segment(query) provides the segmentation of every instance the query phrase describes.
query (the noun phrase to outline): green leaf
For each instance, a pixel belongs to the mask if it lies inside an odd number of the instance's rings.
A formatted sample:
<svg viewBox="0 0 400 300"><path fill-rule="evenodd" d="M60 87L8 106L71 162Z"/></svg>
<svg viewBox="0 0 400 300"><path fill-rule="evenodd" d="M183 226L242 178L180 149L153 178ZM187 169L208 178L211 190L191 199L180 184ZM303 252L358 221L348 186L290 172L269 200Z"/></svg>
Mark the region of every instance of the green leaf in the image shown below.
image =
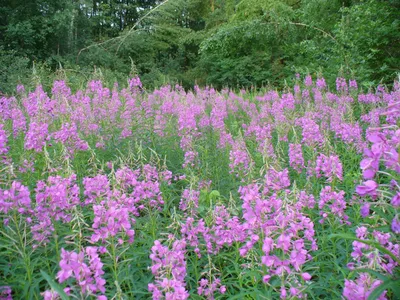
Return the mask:
<svg viewBox="0 0 400 300"><path fill-rule="evenodd" d="M212 191L211 191L209 195L210 199L214 200L215 199L219 198L220 196L220 195L219 191L215 190L214 190Z"/></svg>
<svg viewBox="0 0 400 300"><path fill-rule="evenodd" d="M355 271L360 273L364 272L369 273L372 275L373 275L377 278L383 281L391 280L390 279L390 278L379 273L379 272L369 269L366 269L362 268L360 269L356 269Z"/></svg>
<svg viewBox="0 0 400 300"><path fill-rule="evenodd" d="M393 253L388 250L375 241L358 239L352 235L348 234L331 234L328 238L330 239L336 237L357 241L374 247L383 253L388 255L395 261L399 264L400 264L400 259L396 257Z"/></svg>
<svg viewBox="0 0 400 300"><path fill-rule="evenodd" d="M392 281L393 283L391 287L391 288L393 291L393 296L394 298L392 299L396 299L399 300L400 298L400 279L397 279Z"/></svg>
<svg viewBox="0 0 400 300"><path fill-rule="evenodd" d="M368 300L374 300L378 299L379 296L386 290L390 288L391 288L392 285L395 286L394 284L399 280L395 281L391 280L388 280L384 282L372 291L373 292L369 295Z"/></svg>
<svg viewBox="0 0 400 300"><path fill-rule="evenodd" d="M40 271L43 277L49 284L52 289L57 292L61 299L64 300L68 300L69 298L60 285L55 282L45 271L42 270Z"/></svg>

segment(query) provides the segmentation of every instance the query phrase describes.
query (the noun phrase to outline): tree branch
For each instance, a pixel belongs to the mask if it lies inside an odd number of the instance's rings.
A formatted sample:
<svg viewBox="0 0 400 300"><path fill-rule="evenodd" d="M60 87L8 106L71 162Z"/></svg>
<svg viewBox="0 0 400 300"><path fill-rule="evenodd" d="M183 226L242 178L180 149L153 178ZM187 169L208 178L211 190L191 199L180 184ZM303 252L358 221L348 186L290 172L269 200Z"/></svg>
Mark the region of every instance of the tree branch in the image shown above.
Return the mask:
<svg viewBox="0 0 400 300"><path fill-rule="evenodd" d="M329 37L331 39L337 43L337 41L335 37L331 34L320 28L310 25L302 23L294 22L288 22L288 24L297 26L301 26L314 29L315 30L319 31L323 33ZM281 25L284 23L276 22L266 22L266 24L272 24Z"/></svg>
<svg viewBox="0 0 400 300"><path fill-rule="evenodd" d="M139 19L130 29L123 37L122 35L122 39L117 49L116 53L118 53L119 50L121 46L126 39L142 21L146 18L151 14L157 10L162 6L168 2L170 0L166 0L164 1L152 9Z"/></svg>
<svg viewBox="0 0 400 300"><path fill-rule="evenodd" d="M114 41L121 40L116 52L117 54L122 44L126 39L127 37L133 33L135 28L146 18L152 13L158 9L163 5L169 1L170 0L166 0L161 3L149 11L136 22L129 30L125 35L118 36L107 40L102 42L92 44L79 50L76 60L77 64L79 60L79 57L83 51L85 51L93 47L100 46Z"/></svg>

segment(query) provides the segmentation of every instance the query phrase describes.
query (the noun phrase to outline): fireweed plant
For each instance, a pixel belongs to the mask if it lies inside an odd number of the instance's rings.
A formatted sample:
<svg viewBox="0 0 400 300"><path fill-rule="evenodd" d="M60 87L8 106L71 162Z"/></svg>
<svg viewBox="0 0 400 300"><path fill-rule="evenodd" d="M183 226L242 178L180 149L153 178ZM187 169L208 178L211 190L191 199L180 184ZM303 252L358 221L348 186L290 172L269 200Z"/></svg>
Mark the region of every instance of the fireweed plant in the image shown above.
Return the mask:
<svg viewBox="0 0 400 300"><path fill-rule="evenodd" d="M329 89L323 77L301 79L297 75L296 84L281 91L270 90L257 93L194 87L189 93L179 86L166 86L148 93L144 92L139 78L132 78L123 89L117 83L110 90L98 80L90 81L85 89L72 92L65 81L56 81L50 94L45 93L41 86L30 92L18 85L16 97L0 97L0 299L324 299L396 299L400 294L400 157L400 84L395 82L391 91L380 85L375 90L361 91L356 81L337 78L336 87Z"/></svg>

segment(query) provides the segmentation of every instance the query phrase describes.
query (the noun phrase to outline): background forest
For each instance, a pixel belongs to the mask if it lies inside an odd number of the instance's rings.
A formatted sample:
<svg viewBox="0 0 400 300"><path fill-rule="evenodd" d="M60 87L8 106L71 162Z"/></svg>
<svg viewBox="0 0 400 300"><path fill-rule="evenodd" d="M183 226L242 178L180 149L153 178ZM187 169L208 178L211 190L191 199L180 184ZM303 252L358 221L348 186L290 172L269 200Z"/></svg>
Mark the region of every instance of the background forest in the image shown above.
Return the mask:
<svg viewBox="0 0 400 300"><path fill-rule="evenodd" d="M212 85L216 87L246 87L268 85L280 86L293 79L295 73L317 75L321 72L331 83L338 75L357 79L365 85L372 86L381 83L392 84L400 65L400 1L309 0L169 0L164 2L151 0L3 0L0 6L0 92L7 94L13 93L16 84L35 85L39 79L45 88L50 88L55 77L65 75L72 87L78 88L95 74L112 83L126 78L130 75L139 75L146 88L157 87L165 83L180 83L187 89L195 85Z"/></svg>

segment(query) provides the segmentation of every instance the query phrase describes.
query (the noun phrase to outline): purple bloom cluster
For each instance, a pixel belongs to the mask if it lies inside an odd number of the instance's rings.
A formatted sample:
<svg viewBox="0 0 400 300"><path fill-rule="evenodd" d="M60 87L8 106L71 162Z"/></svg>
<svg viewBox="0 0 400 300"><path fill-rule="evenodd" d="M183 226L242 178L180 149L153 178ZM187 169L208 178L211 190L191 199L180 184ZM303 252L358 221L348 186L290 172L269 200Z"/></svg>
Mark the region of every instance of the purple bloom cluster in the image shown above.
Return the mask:
<svg viewBox="0 0 400 300"><path fill-rule="evenodd" d="M301 173L304 167L304 160L302 150L302 148L300 144L289 144L289 162L291 167L299 173Z"/></svg>
<svg viewBox="0 0 400 300"><path fill-rule="evenodd" d="M30 193L28 188L17 181L13 181L10 188L5 190L0 189L0 213L7 215L10 211L14 210L21 214L29 214L32 212L31 205Z"/></svg>
<svg viewBox="0 0 400 300"><path fill-rule="evenodd" d="M163 299L170 300L174 299L179 300L189 299L189 294L186 288L185 278L186 276L186 262L185 257L186 249L186 244L185 240L177 240L173 242L171 251L167 246L163 246L157 239L151 249L151 253L150 257L152 261L151 273L156 277L154 283L149 283L148 288L151 293L154 300L158 300Z"/></svg>
<svg viewBox="0 0 400 300"><path fill-rule="evenodd" d="M99 174L92 178L86 176L83 180L84 191L85 201L85 205L94 204L98 203L99 202L103 199L109 196L111 192L110 188L110 184L108 180L107 176Z"/></svg>
<svg viewBox="0 0 400 300"><path fill-rule="evenodd" d="M21 109L17 108L13 108L11 112L12 118L12 122L13 136L16 137L21 133L25 133L26 131L26 118L24 114Z"/></svg>
<svg viewBox="0 0 400 300"><path fill-rule="evenodd" d="M362 300L367 299L374 289L375 289L383 282L377 279L373 279L368 273L360 273L359 277L354 281L345 279L345 286L343 292L343 297L348 300ZM376 299L381 300L387 300L386 294L386 290Z"/></svg>
<svg viewBox="0 0 400 300"><path fill-rule="evenodd" d="M59 131L53 133L53 136L56 141L61 143L66 146L68 150L71 155L76 151L79 150L83 151L88 149L88 142L84 141L79 138L78 133L77 127L75 123L70 124L68 123L64 123Z"/></svg>
<svg viewBox="0 0 400 300"><path fill-rule="evenodd" d="M305 191L300 191L299 195L297 197L298 199L296 203L295 204L296 209L300 211L304 208L307 208L312 209L315 207L316 203L314 196L312 195L307 194Z"/></svg>
<svg viewBox="0 0 400 300"><path fill-rule="evenodd" d="M313 120L309 118L305 117L304 117L302 118L301 118L296 121L296 125L301 126L302 128L302 143L303 143L310 147L321 146L324 142L325 140L323 136L320 131L320 128L317 123Z"/></svg>
<svg viewBox="0 0 400 300"><path fill-rule="evenodd" d="M323 154L319 154L319 155L316 160L316 164L315 171L317 178L321 177L321 175L327 178L327 182L331 182L336 178L339 180L343 180L343 169L342 164L338 156L334 155L330 155L329 157Z"/></svg>
<svg viewBox="0 0 400 300"><path fill-rule="evenodd" d="M221 281L218 277L212 281L208 280L204 278L199 281L199 286L197 290L197 291L199 295L203 295L209 300L214 300L214 293L217 291L222 294L226 293L226 287L222 285L221 286Z"/></svg>
<svg viewBox="0 0 400 300"><path fill-rule="evenodd" d="M341 191L337 192L333 191L331 186L325 186L320 193L320 198L318 204L320 210L320 214L322 218L319 223L323 223L329 216L333 216L334 218L339 220L340 223L345 223L349 225L351 223L348 221L349 217L345 214L345 210L347 205L345 198L344 199L345 192Z"/></svg>
<svg viewBox="0 0 400 300"><path fill-rule="evenodd" d="M37 152L42 152L43 148L46 144L46 143L50 138L48 134L48 124L46 123L41 123L34 122L30 123L29 128L25 137L25 149L28 150L34 150Z"/></svg>
<svg viewBox="0 0 400 300"><path fill-rule="evenodd" d="M132 228L132 226L136 221L132 218L128 209L125 204L124 205L110 199L102 202L98 205L93 205L94 217L92 228L94 229L94 233L91 237L91 240L94 244L100 240L104 243L107 239L112 238L118 238L118 243L123 245L124 241L123 236L126 235L129 243L133 243L134 239L135 232Z"/></svg>
<svg viewBox="0 0 400 300"><path fill-rule="evenodd" d="M231 246L235 242L243 242L246 237L246 233L238 217L232 217L225 207L221 206L216 206L213 215L213 223L208 227L203 219L196 220L192 217L188 217L181 227L181 233L183 237L191 247L194 247L194 251L200 258L201 256L202 250L210 254L216 254L225 246Z"/></svg>
<svg viewBox="0 0 400 300"><path fill-rule="evenodd" d="M133 202L137 208L137 209L142 210L146 208L151 209L161 210L164 204L164 201L161 194L160 186L160 182L166 174L164 173L159 173L156 168L146 163L141 169L132 170L128 168L120 168L115 174L116 179L121 189Z"/></svg>
<svg viewBox="0 0 400 300"><path fill-rule="evenodd" d="M9 150L7 144L8 140L6 132L4 129L4 125L2 124L0 124L0 155L2 154L6 154L8 151Z"/></svg>
<svg viewBox="0 0 400 300"><path fill-rule="evenodd" d="M287 298L287 288L291 297L305 298L305 294L303 293L304 287L303 282L311 279L311 276L307 273L302 272L302 266L312 258L309 251L313 251L318 249L316 241L314 238L315 233L314 228L314 224L311 219L302 214L298 209L312 204L314 198L302 195L304 204L297 206L296 208L291 205L285 205L282 199L277 196L276 192L270 196L265 197L262 195L268 195L269 189L267 184L262 191L260 186L254 184L242 187L240 187L239 192L243 201L243 217L245 221L243 227L247 233L247 241L244 246L240 249L240 254L245 257L251 249L259 242L262 242L263 255L260 262L266 267L267 273L264 277L264 282L268 283L273 276L277 276L281 278L282 285L280 290L281 298ZM279 187L283 188L287 185L284 184ZM291 195L285 193L286 197Z"/></svg>
<svg viewBox="0 0 400 300"><path fill-rule="evenodd" d="M377 251L377 249L364 243L357 241L353 241L353 251L351 255L355 262L348 265L351 268L366 268L383 271L392 274L395 268L399 264L391 257L387 254ZM391 252L396 257L400 257L400 244L395 244L390 241L391 235L388 233L383 233L379 231L375 230L371 233L369 233L368 228L363 226L357 228L356 233L356 238L363 240L374 240L387 250Z"/></svg>
<svg viewBox="0 0 400 300"><path fill-rule="evenodd" d="M391 93L387 93L384 88L378 88L375 94L367 94L362 97L364 103L374 103L383 100L386 106L376 111L377 119L374 125L380 127L370 128L367 131L367 139L371 143L370 147L364 149L364 157L360 164L363 176L366 181L356 187L356 191L361 197L369 196L373 201L369 201L368 198L364 198L364 203L361 209L361 215L367 218L370 214L371 206L376 206L378 202L386 204L390 198L390 204L394 210L394 215L388 215L387 223L391 222L391 230L396 235L400 235L400 222L399 217L400 200L399 193L400 189L399 184L400 164L398 151L400 144L400 130L397 126L400 115L400 107L398 99L400 95L400 86L397 84ZM386 241L385 245L390 248L392 246L386 244L389 243L389 234L373 231L374 238L380 235L379 242ZM380 173L392 180L390 185L378 184L376 177ZM385 118L384 124L380 125L380 117ZM382 266L389 274L391 268ZM396 244L397 249L396 251L399 258L398 247ZM359 248L366 247L359 245ZM384 240L381 236L385 236Z"/></svg>
<svg viewBox="0 0 400 300"><path fill-rule="evenodd" d="M279 171L279 172L272 168L267 171L267 172L264 178L265 178L264 193L265 194L271 191L275 192L281 190L290 186L290 181L288 169L284 169L283 171Z"/></svg>
<svg viewBox="0 0 400 300"><path fill-rule="evenodd" d="M75 292L85 296L95 295L100 300L106 300L107 296L101 295L105 293L105 284L106 282L101 275L104 275L103 264L101 261L96 247L86 247L84 250L78 253L71 251L61 250L61 258L59 265L61 270L57 274L57 278L60 284L66 281L72 283L71 278L75 281L75 285L69 285L63 290L68 294ZM57 293L53 291L47 291L43 293L44 299L50 299L48 300L56 299Z"/></svg>
<svg viewBox="0 0 400 300"><path fill-rule="evenodd" d="M250 158L245 144L244 141L235 141L232 146L232 151L231 149L229 157L230 159L230 163L229 165L231 174L232 173L236 173L237 178L238 177L247 173L250 163Z"/></svg>
<svg viewBox="0 0 400 300"><path fill-rule="evenodd" d="M193 216L197 214L198 204L198 203L200 192L198 191L193 190L189 189L185 189L182 193L182 195L181 200L179 205L179 209L183 211L188 211L189 215Z"/></svg>
<svg viewBox="0 0 400 300"><path fill-rule="evenodd" d="M338 92L347 93L348 91L348 87L347 82L345 78L338 77L336 80L336 89Z"/></svg>
<svg viewBox="0 0 400 300"><path fill-rule="evenodd" d="M76 179L76 175L72 175L68 178L63 178L59 176L50 176L47 180L47 182L39 181L35 190L36 196L36 206L34 212L34 224L32 227L32 232L34 240L39 244L49 242L49 236L54 230L54 226L53 222L58 221L65 223L69 223L72 217L72 212L75 207L80 204L79 191L79 186L75 183Z"/></svg>
<svg viewBox="0 0 400 300"><path fill-rule="evenodd" d="M320 90L324 90L327 86L325 79L323 77L321 78L317 78L316 83L316 87Z"/></svg>

